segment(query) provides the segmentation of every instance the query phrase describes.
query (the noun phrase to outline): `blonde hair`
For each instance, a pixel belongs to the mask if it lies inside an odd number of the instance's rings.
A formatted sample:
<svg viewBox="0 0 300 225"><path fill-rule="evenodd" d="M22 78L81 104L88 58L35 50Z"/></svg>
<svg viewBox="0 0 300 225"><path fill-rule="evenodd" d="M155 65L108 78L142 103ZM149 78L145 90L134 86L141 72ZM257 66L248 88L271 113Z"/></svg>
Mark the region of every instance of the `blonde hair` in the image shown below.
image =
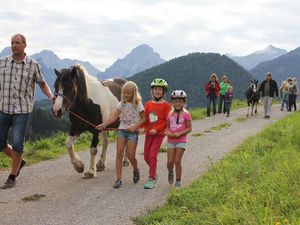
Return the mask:
<svg viewBox="0 0 300 225"><path fill-rule="evenodd" d="M125 89L129 89L132 90L133 94L132 101L133 105L138 105L142 100L141 96L139 92L138 87L135 83L131 81L127 81L122 87L121 97L121 101L124 105L125 101L124 96L123 97L123 92Z"/></svg>

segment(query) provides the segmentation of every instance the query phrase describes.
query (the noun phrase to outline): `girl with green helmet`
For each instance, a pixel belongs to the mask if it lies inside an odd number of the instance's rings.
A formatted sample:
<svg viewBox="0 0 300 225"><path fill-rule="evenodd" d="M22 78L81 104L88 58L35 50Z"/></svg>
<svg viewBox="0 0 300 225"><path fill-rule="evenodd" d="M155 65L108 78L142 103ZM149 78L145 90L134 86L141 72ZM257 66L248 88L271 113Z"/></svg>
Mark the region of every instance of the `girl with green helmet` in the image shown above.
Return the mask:
<svg viewBox="0 0 300 225"><path fill-rule="evenodd" d="M151 93L153 97L153 98L155 101L159 101L164 97L166 92L167 92L168 86L167 82L163 79L159 78L154 79L151 83ZM160 89L162 90L162 94L158 93L160 91L156 91L155 93L154 89Z"/></svg>
<svg viewBox="0 0 300 225"><path fill-rule="evenodd" d="M157 164L157 156L159 152L162 142L165 136L166 126L169 112L171 108L168 102L163 99L167 90L168 85L166 81L162 79L158 78L151 81L151 91L153 99L146 102L145 107L145 111L146 121L143 127L146 134L145 138L144 151L144 159L149 167L149 178L144 187L146 189L151 189L155 187L157 178L156 172Z"/></svg>

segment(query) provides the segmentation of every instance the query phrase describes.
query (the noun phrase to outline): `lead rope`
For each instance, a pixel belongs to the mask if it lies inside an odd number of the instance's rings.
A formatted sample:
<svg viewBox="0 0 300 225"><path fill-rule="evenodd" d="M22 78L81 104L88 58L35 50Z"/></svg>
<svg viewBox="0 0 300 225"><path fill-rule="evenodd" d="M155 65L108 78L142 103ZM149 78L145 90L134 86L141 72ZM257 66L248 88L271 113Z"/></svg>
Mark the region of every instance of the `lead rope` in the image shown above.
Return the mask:
<svg viewBox="0 0 300 225"><path fill-rule="evenodd" d="M95 130L97 126L85 119L76 113L70 110L70 107L73 103L69 98L62 94L55 93L57 94L54 95L59 96L60 96L67 100L70 104L70 105L66 110L73 115L82 121L93 127ZM103 128L102 130L108 131L110 130L114 131L121 130L126 130L128 129L112 128Z"/></svg>

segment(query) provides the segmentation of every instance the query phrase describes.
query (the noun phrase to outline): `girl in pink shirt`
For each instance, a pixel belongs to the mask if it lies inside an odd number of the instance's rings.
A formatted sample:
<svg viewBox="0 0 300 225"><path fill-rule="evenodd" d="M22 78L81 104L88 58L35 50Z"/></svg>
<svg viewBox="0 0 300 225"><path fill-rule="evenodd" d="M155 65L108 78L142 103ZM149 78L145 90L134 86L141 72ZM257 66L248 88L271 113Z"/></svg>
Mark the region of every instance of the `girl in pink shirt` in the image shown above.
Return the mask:
<svg viewBox="0 0 300 225"><path fill-rule="evenodd" d="M181 162L186 146L187 139L187 135L192 129L191 120L191 116L189 112L184 108L186 101L187 96L185 92L181 90L176 90L171 93L171 98L173 109L169 115L167 123L167 127L166 131L168 148L167 155L168 180L169 184L174 184L174 175L173 170L175 164L176 178L175 187L181 187L181 179L182 169Z"/></svg>

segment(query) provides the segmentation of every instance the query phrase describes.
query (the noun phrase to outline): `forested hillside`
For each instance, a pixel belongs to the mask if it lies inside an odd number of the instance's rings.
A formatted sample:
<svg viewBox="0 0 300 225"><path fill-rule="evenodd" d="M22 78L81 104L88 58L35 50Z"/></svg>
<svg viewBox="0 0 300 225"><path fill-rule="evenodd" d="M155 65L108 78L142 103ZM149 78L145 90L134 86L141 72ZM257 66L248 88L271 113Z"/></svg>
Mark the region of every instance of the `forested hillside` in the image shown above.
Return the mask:
<svg viewBox="0 0 300 225"><path fill-rule="evenodd" d="M188 108L193 108L207 105L206 104L205 89L205 85L212 73L216 73L220 79L222 75L227 74L231 81L234 88L234 93L236 98L243 99L245 98L245 90L249 85L252 78L251 74L244 69L235 62L226 56L214 53L192 53L185 56L179 57L162 64L149 69L128 78L138 84L144 102L151 98L150 89L150 84L153 79L158 78L163 78L168 82L169 86L168 99L171 91L177 89L182 89L186 91L188 96Z"/></svg>
<svg viewBox="0 0 300 225"><path fill-rule="evenodd" d="M47 100L39 100L41 101L36 101L34 107L33 112L31 113L26 140L31 141L33 141L44 137L48 137L59 131L68 132L69 127L69 123L68 114L66 113L63 118L59 119L54 118L54 117L51 111L51 103Z"/></svg>

